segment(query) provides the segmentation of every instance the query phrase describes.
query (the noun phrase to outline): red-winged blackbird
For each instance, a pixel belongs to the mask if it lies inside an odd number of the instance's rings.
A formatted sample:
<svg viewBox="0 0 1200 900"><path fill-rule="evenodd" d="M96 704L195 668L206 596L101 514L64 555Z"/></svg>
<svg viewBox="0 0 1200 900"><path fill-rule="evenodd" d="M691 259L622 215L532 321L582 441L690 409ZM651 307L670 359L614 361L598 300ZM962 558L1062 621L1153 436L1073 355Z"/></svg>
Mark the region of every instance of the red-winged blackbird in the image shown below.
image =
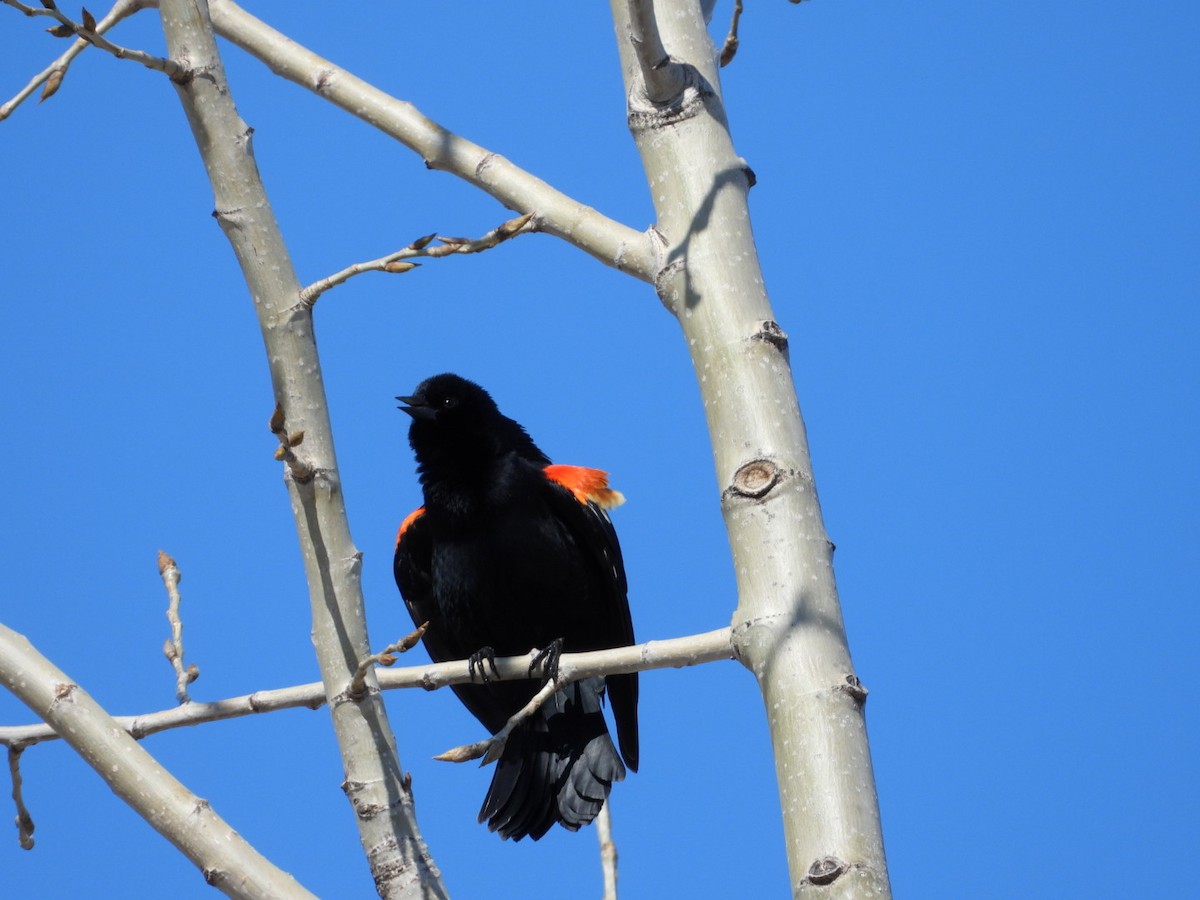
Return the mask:
<svg viewBox="0 0 1200 900"><path fill-rule="evenodd" d="M434 661L468 658L485 683L452 687L465 706L493 734L537 692L534 681L488 681L484 663L495 656L522 655L534 647L548 649L548 669L554 666L559 651L585 651L634 644L622 555L606 510L624 501L599 470L552 464L519 424L503 415L486 390L454 374L427 378L410 397L396 397L413 420L408 437L417 459L425 504L405 519L398 532L394 568L397 584L415 624L430 622L423 642ZM556 821L572 832L594 820L615 782L624 779L626 770L612 743L600 706L607 688L624 763L635 772L638 764L637 675L623 674L586 679L568 687L511 733L478 816L504 838L542 837Z"/></svg>

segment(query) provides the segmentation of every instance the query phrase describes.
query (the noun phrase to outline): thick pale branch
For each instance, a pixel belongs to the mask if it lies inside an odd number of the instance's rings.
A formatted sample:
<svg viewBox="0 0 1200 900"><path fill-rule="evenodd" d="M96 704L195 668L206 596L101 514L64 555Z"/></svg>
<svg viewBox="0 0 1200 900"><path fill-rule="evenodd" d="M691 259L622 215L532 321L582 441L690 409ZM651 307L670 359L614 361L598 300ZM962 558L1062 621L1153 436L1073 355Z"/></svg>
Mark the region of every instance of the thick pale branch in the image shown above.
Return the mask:
<svg viewBox="0 0 1200 900"><path fill-rule="evenodd" d="M46 68L31 79L29 83L11 99L0 106L0 121L5 119L40 87L44 86L40 100L44 101L56 93L72 61L88 47L92 45L88 40L77 38L68 49ZM95 28L95 34L103 34L125 18L143 9L157 5L157 0L118 0L106 16L97 22ZM10 5L18 5L7 0L2 0Z"/></svg>
<svg viewBox="0 0 1200 900"><path fill-rule="evenodd" d="M315 648L327 698L345 693L360 659L370 654L360 579L361 557L351 538L341 489L328 409L309 309L297 304L300 286L254 158L250 129L237 113L214 35L206 0L160 0L159 6L169 55L204 76L174 82L214 192L215 215L237 258L254 303L266 347L277 408L271 428L286 437L285 472L307 578ZM383 899L445 897L440 875L416 826L412 797L405 785L386 711L377 693L356 704L333 704L331 714L345 773L344 783L377 891Z"/></svg>
<svg viewBox="0 0 1200 900"><path fill-rule="evenodd" d="M658 27L654 0L628 0L631 41L638 61L648 100L652 103L663 103L680 94L687 85L686 75L682 67L670 57L665 48Z"/></svg>
<svg viewBox="0 0 1200 900"><path fill-rule="evenodd" d="M618 673L690 666L733 657L731 629L727 627L709 632L615 649L560 655L559 666L569 666L577 679ZM148 714L114 718L116 724L138 739L160 731L302 706L317 709L326 702L322 683L316 682L279 689L263 691L210 703L197 702ZM375 671L379 689L421 688L429 690L473 681L468 662L461 661ZM21 746L55 739L60 736L48 725L0 726L0 745ZM495 661L498 680L528 679L532 653L524 656L500 658Z"/></svg>
<svg viewBox="0 0 1200 900"><path fill-rule="evenodd" d="M650 283L660 266L658 248L649 234L633 230L566 195L502 157L451 132L427 118L410 103L394 98L281 34L229 0L212 0L210 7L216 31L270 67L275 72L322 97L392 137L419 154L430 168L446 171L477 186L511 209L535 212L541 230L567 241L607 264Z"/></svg>
<svg viewBox="0 0 1200 900"><path fill-rule="evenodd" d="M753 178L732 144L722 98L717 53L696 0L653 0L662 42L696 79L694 101L647 107L644 86L647 49L629 38L647 18L649 0L611 0L624 72L631 129L653 189L657 230L664 238L669 264L655 284L661 300L679 319L699 380L738 585L733 637L739 658L759 679L773 742L793 892L799 896L885 897L890 895L860 691L856 687L833 575L831 546L824 528L790 366L787 338L771 310L753 236L747 198ZM824 861L835 851L845 868L828 868Z"/></svg>
<svg viewBox="0 0 1200 900"><path fill-rule="evenodd" d="M0 682L53 727L108 784L114 792L183 853L199 868L208 882L230 896L242 898L312 898L291 876L274 867L214 812L209 803L187 790L101 708L92 697L37 651L24 637L0 624Z"/></svg>

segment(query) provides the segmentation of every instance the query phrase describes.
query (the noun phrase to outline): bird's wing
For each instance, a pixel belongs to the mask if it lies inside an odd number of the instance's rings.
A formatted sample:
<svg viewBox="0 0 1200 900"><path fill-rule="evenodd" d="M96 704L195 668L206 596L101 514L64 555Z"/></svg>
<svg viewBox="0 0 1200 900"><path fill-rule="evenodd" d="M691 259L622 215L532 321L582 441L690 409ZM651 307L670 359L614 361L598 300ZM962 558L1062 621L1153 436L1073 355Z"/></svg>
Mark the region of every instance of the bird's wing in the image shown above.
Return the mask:
<svg viewBox="0 0 1200 900"><path fill-rule="evenodd" d="M593 623L596 649L632 645L635 641L627 594L627 584L622 555L614 528L605 510L625 501L620 493L608 487L607 474L600 470L564 465L549 465L543 470L551 488L547 493L550 507L575 540L593 566L595 583L599 586ZM630 770L637 771L639 753L637 719L638 678L636 673L609 675L606 680L622 754Z"/></svg>
<svg viewBox="0 0 1200 900"><path fill-rule="evenodd" d="M482 648L462 646L448 625L433 591L432 566L433 547L428 524L422 506L407 517L398 530L394 560L394 574L397 585L415 625L430 624L422 640L431 658L436 662L464 659ZM453 685L452 689L469 711L493 733L502 727L512 713L523 706L538 688L532 682L513 681L479 685Z"/></svg>

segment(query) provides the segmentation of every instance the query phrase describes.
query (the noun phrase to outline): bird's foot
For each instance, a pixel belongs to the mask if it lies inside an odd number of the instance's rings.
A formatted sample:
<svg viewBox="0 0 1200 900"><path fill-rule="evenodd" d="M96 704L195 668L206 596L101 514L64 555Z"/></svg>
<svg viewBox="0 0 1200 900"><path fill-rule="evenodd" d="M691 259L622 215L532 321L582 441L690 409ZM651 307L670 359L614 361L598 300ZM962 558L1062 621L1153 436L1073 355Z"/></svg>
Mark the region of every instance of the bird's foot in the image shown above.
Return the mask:
<svg viewBox="0 0 1200 900"><path fill-rule="evenodd" d="M499 675L495 662L495 650L490 646L485 646L468 657L468 669L471 680L474 681L478 671L479 680L485 684L490 680L487 671L487 664L491 665L492 675L498 679Z"/></svg>
<svg viewBox="0 0 1200 900"><path fill-rule="evenodd" d="M557 681L559 672L559 661L562 651L564 642L563 638L557 638L534 655L529 667L529 673L531 677L540 666L547 679Z"/></svg>

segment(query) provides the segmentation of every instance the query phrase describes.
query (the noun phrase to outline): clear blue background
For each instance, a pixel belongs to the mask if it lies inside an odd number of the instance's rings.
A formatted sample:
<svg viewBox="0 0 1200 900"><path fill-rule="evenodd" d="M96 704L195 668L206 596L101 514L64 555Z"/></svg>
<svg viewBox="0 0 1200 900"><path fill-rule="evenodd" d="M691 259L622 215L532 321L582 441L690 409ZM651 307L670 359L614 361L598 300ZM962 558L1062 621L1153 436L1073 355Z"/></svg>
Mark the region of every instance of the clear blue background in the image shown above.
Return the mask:
<svg viewBox="0 0 1200 900"><path fill-rule="evenodd" d="M1194 3L772 2L748 3L738 58L722 75L735 143L759 177L751 196L757 239L777 318L788 332L858 674L871 690L868 718L892 878L899 897L1186 897L1197 844L1197 474L1200 7ZM116 714L170 707L174 682L159 649L168 632L154 552L167 549L182 566L187 655L203 670L193 696L207 700L316 679L307 601L287 497L266 424L273 403L257 327L175 93L162 76L89 50L72 68L58 96L0 123L0 417L4 456L0 620L22 632ZM480 380L558 461L606 467L630 502L617 513L639 637L664 638L726 625L736 598L702 413L683 340L649 288L542 234L476 257L432 261L408 276L365 275L323 297L315 313L353 534L362 551L372 639L381 645L409 628L389 572L394 528L419 499L405 427L392 398L438 370ZM248 4L298 40L605 213L642 230L654 217L628 131L611 24L602 3ZM613 792L623 898L788 896L772 761L760 700L749 673L729 663L642 676L643 770ZM498 204L224 44L232 86L301 278L308 282L432 232L475 237L510 216ZM326 712L295 711L153 736L145 745L271 859L323 897L372 897ZM32 853L0 826L0 892L13 896L211 897L198 872L134 815L63 745L43 745L24 754L25 793L38 827ZM481 735L450 693L395 692L387 698L424 833L455 897L599 896L600 879L593 831L512 845L473 823L490 773L431 761L433 754ZM11 9L0 8L0 94L8 98L65 46ZM161 53L156 17L144 12L114 39ZM0 723L29 722L25 707L2 696ZM724 34L730 3L720 3L712 31Z"/></svg>

